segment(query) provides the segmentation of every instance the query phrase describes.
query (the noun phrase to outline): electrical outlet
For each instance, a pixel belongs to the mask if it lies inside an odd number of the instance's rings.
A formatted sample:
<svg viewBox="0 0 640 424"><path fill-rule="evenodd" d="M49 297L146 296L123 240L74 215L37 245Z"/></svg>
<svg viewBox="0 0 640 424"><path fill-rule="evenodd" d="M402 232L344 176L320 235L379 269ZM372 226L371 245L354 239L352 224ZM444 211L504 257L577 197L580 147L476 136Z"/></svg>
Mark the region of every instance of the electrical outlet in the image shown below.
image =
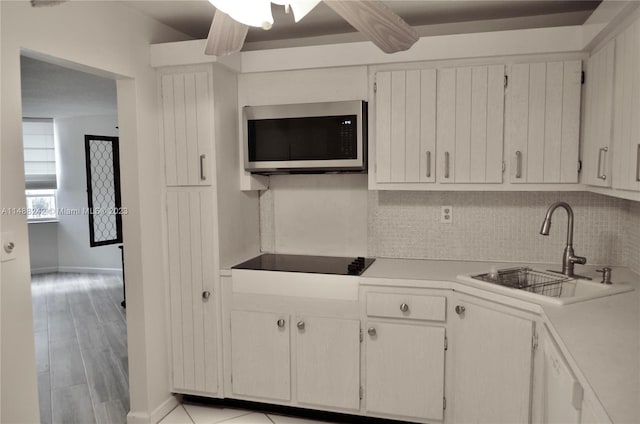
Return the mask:
<svg viewBox="0 0 640 424"><path fill-rule="evenodd" d="M440 219L441 223L447 224L451 224L453 220L452 207L453 206L442 206L441 209L441 215Z"/></svg>

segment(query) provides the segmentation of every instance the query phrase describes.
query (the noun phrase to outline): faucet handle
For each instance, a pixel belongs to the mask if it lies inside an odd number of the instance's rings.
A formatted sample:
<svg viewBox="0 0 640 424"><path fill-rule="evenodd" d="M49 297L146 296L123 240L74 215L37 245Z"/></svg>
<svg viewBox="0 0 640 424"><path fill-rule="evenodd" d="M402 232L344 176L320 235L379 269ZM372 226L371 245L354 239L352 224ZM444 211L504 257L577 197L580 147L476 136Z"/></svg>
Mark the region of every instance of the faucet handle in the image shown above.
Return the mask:
<svg viewBox="0 0 640 424"><path fill-rule="evenodd" d="M571 256L569 259L570 262L575 264L579 264L583 265L587 263L587 258L585 257L575 256Z"/></svg>
<svg viewBox="0 0 640 424"><path fill-rule="evenodd" d="M602 269L598 270L595 271L601 273L602 273L602 279L601 283L604 284L612 284L611 278L612 270L610 267L603 267Z"/></svg>

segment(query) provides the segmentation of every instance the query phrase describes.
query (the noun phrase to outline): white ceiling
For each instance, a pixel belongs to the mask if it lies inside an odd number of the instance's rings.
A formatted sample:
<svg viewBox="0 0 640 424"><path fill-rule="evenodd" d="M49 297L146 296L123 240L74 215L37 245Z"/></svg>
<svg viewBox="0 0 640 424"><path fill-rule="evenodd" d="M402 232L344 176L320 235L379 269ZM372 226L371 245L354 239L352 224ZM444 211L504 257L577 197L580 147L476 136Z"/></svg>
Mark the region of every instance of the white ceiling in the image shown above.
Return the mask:
<svg viewBox="0 0 640 424"><path fill-rule="evenodd" d="M586 1L576 0L414 0L393 0L384 2L418 31L421 36L429 35L555 26L582 25L601 0ZM285 14L282 6L272 5L275 24L267 31L258 28L250 28L244 50L339 42L355 41L363 39L353 28L327 6L321 3L296 25L292 16ZM122 2L196 39L206 38L215 9L207 0L132 0Z"/></svg>
<svg viewBox="0 0 640 424"><path fill-rule="evenodd" d="M24 117L59 118L98 115L117 115L116 82L113 80L74 70L23 56L21 62L22 107Z"/></svg>

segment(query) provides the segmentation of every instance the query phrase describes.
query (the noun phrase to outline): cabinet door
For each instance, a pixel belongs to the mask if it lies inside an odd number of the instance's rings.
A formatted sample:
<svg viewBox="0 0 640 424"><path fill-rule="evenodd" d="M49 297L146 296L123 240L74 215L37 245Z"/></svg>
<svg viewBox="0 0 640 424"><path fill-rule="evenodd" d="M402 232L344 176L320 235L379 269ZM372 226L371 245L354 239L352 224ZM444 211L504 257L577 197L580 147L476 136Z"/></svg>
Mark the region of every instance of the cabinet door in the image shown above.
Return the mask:
<svg viewBox="0 0 640 424"><path fill-rule="evenodd" d="M636 22L615 39L615 76L613 146L613 165L611 169L613 174L612 183L613 187L619 189L640 191L640 74L640 23ZM606 46L610 50L612 46Z"/></svg>
<svg viewBox="0 0 640 424"><path fill-rule="evenodd" d="M577 183L579 166L579 142L581 79L581 60L571 61L516 64L510 68L507 92L507 140L509 156L510 181L514 183Z"/></svg>
<svg viewBox="0 0 640 424"><path fill-rule="evenodd" d="M217 324L214 285L215 275L211 259L214 255L213 236L213 221L210 215L213 207L212 194L204 191L168 191L167 196L167 216L170 294L171 348L173 386L176 391L184 390L215 393L218 387L218 361L216 333Z"/></svg>
<svg viewBox="0 0 640 424"><path fill-rule="evenodd" d="M465 311L457 316L455 321L453 351L454 349L454 422L467 423L528 423L530 419L531 382L532 374L532 340L534 325L532 321L468 302L460 302L459 306L464 306Z"/></svg>
<svg viewBox="0 0 640 424"><path fill-rule="evenodd" d="M582 182L591 185L605 187L611 187L612 175L611 159L612 155L612 137L614 65L615 42L611 41L588 59L586 75L586 89L584 137ZM631 90L627 91L622 97L629 101Z"/></svg>
<svg viewBox="0 0 640 424"><path fill-rule="evenodd" d="M381 72L376 73L376 180L380 183L389 183L420 182L427 183L436 181L434 163L435 159L436 89L436 73L435 69L405 71Z"/></svg>
<svg viewBox="0 0 640 424"><path fill-rule="evenodd" d="M182 186L211 185L212 176L209 167L212 162L212 121L213 117L212 102L210 95L210 82L208 73L204 71L161 75L161 89L163 125L162 129L165 149L165 160L166 182L167 186Z"/></svg>
<svg viewBox="0 0 640 424"><path fill-rule="evenodd" d="M367 412L424 419L443 420L444 394L445 328L416 325L387 323L370 320L367 325L366 346L366 379L365 402Z"/></svg>
<svg viewBox="0 0 640 424"><path fill-rule="evenodd" d="M360 405L359 395L360 379L360 324L358 320L337 319L313 317L298 317L296 323L296 327L297 377L297 400L301 403L345 409L358 410Z"/></svg>
<svg viewBox="0 0 640 424"><path fill-rule="evenodd" d="M437 80L437 168L438 182L447 183L502 183L504 99L504 65L439 69Z"/></svg>
<svg viewBox="0 0 640 424"><path fill-rule="evenodd" d="M234 395L248 396L267 399L286 400L291 400L290 379L290 329L289 316L270 313L238 311L232 311L231 316L231 349L232 391Z"/></svg>

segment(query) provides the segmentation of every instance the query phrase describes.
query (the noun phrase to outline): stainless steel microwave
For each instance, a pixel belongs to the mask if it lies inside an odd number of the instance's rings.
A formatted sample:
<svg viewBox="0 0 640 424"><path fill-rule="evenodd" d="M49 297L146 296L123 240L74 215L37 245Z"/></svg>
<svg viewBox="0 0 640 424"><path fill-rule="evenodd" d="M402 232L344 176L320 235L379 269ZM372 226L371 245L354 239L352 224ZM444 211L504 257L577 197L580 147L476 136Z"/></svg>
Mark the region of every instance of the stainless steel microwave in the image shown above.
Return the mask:
<svg viewBox="0 0 640 424"><path fill-rule="evenodd" d="M244 161L245 171L267 174L302 172L314 173L323 172L362 172L366 171L367 137L367 101L343 101L337 102L260 106L244 106L243 111L244 137Z"/></svg>

